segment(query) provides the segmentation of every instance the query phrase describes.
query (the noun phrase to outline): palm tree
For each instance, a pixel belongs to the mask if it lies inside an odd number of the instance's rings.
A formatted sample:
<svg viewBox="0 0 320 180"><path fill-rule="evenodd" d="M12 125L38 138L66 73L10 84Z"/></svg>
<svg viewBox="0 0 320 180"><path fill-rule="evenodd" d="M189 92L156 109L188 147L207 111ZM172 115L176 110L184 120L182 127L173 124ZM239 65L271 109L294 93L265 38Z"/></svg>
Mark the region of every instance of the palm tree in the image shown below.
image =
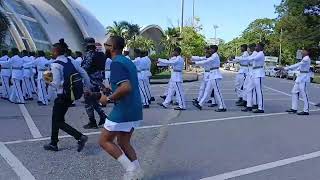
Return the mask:
<svg viewBox="0 0 320 180"><path fill-rule="evenodd" d="M182 39L181 40L181 35L178 29L176 28L168 28L165 32L165 36L162 38L161 43L165 48L165 49L169 55L173 49L178 46L179 46Z"/></svg>
<svg viewBox="0 0 320 180"><path fill-rule="evenodd" d="M137 36L136 38L129 41L128 46L128 47L133 49L137 48L143 50L143 51L147 51L154 50L155 48L155 44L153 40L146 38L142 36Z"/></svg>
<svg viewBox="0 0 320 180"><path fill-rule="evenodd" d="M4 44L5 37L6 37L10 24L10 22L8 18L4 12L0 11L0 45L1 47L3 43ZM0 0L0 5L2 8L4 3L3 0Z"/></svg>
<svg viewBox="0 0 320 180"><path fill-rule="evenodd" d="M119 22L114 21L112 26L109 26L105 29L107 29L107 34L109 34L115 36L122 36L123 38L125 27L122 23L117 23Z"/></svg>
<svg viewBox="0 0 320 180"><path fill-rule="evenodd" d="M126 21L122 21L118 23L123 27L124 27L124 33L123 35L127 43L130 41L135 39L140 33L140 26L137 24L133 24Z"/></svg>

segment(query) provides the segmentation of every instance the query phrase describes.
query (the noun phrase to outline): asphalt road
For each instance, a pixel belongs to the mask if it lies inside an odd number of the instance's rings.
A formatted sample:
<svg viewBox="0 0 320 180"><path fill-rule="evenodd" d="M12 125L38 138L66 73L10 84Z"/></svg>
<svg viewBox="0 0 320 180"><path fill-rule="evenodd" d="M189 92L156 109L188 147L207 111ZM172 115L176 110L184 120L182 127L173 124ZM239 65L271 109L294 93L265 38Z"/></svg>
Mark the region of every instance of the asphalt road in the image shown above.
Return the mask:
<svg viewBox="0 0 320 180"><path fill-rule="evenodd" d="M188 111L176 112L172 108L163 109L154 103L150 109L144 110L144 119L143 126L135 131L133 141L143 168L146 172L146 179L181 180L194 180L201 179L216 180L220 179L247 180L320 180L320 110L312 105L310 106L312 110L310 116L301 117L296 115L290 115L284 112L290 107L291 101L290 92L294 81L272 78L266 78L264 92L266 114L255 114L241 112L239 107L234 106L236 99L233 83L234 73L224 72L223 87L222 92L229 110L224 113L216 113L213 108L207 107L200 111L193 107L191 101L198 94L199 82L185 83L184 87L188 102ZM60 152L47 152L42 149L42 145L49 142L51 123L51 106L45 107L40 107L34 102L30 102L23 107L0 100L0 180L5 179L13 180L20 179L56 180L60 179L73 180L97 180L104 179L113 180L121 179L123 171L117 161L114 160L101 149L98 144L99 130L85 130L81 127L88 121L82 104L78 102L76 107L70 109L66 118L69 123L89 136L88 144L80 154L76 152L76 141L62 132L59 144ZM309 88L311 104L316 103L320 100L319 92L320 86L312 84ZM152 85L152 91L158 102L162 102L159 96L165 91L166 85ZM104 110L110 111L111 105Z"/></svg>

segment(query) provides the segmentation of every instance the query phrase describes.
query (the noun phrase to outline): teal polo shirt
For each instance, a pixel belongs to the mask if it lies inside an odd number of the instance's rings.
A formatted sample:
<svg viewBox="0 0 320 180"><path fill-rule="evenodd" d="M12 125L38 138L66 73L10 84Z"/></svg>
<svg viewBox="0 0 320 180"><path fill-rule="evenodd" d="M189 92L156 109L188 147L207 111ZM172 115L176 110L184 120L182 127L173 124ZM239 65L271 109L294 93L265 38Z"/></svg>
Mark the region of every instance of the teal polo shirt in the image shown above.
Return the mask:
<svg viewBox="0 0 320 180"><path fill-rule="evenodd" d="M114 57L110 67L111 74L110 75L110 80L112 91L115 92L119 85L124 82L129 81L132 87L131 92L124 97L119 100L115 102L115 106L109 116L109 120L113 122L119 123L132 122L142 120L143 116L141 98L139 90L139 86L136 67L132 61L122 55L117 55L119 56Z"/></svg>

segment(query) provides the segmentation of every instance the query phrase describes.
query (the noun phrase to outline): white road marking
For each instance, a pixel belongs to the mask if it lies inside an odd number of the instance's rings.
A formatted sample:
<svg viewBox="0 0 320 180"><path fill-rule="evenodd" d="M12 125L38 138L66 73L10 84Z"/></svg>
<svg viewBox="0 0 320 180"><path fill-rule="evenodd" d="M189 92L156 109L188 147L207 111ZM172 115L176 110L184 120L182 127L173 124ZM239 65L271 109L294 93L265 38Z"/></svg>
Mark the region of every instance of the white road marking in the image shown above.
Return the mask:
<svg viewBox="0 0 320 180"><path fill-rule="evenodd" d="M315 152L298 156L290 158L272 162L256 166L238 170L214 176L201 179L202 180L225 180L229 179L246 175L258 172L263 171L274 168L287 165L298 162L311 159L320 157L320 151L316 151L318 152Z"/></svg>
<svg viewBox="0 0 320 180"><path fill-rule="evenodd" d="M35 138L39 138L43 137L40 132L39 130L36 126L31 116L25 106L26 105L20 104L19 105L20 110L23 115L24 118L31 133L34 139Z"/></svg>
<svg viewBox="0 0 320 180"><path fill-rule="evenodd" d="M287 93L273 88L267 86L263 86L266 88L279 93L290 97L293 95ZM314 105L316 105L316 103L309 101L309 104ZM301 101L304 99L300 98Z"/></svg>
<svg viewBox="0 0 320 180"><path fill-rule="evenodd" d="M21 180L35 180L35 178L31 173L18 159L4 144L5 143L0 142L0 154L8 164L9 165L10 165L12 169L17 175L20 179Z"/></svg>
<svg viewBox="0 0 320 180"><path fill-rule="evenodd" d="M242 116L230 117L213 119L194 121L181 122L175 123L171 123L167 125L156 125L142 126L137 128L137 130L150 129L156 128L160 128L164 126L174 126L187 125L196 124L209 123L221 121L233 120L240 119L244 119L260 117L266 117L282 115L288 115L288 113L284 112L280 112L282 113L274 113L262 114L252 115ZM8 145L9 144L18 144L28 142L35 142L39 141L50 140L50 137L46 137L42 138L34 139L20 140L4 142L4 144ZM95 135L100 134L100 130L96 132L83 133L86 135ZM67 138L72 137L69 135L65 135L63 136L59 136L59 138ZM310 110L310 112L315 112L320 111L320 109L316 109L314 110Z"/></svg>

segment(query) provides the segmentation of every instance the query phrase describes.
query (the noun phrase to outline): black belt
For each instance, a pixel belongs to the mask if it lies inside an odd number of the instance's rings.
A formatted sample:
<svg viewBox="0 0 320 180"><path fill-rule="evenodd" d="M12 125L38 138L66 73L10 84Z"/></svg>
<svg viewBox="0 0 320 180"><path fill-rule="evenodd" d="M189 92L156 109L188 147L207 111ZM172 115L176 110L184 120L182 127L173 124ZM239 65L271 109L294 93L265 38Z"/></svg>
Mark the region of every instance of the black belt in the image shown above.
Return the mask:
<svg viewBox="0 0 320 180"><path fill-rule="evenodd" d="M249 65L239 65L242 67L249 67Z"/></svg>
<svg viewBox="0 0 320 180"><path fill-rule="evenodd" d="M213 67L215 68L210 68L210 72L212 70L216 70L220 68L218 67Z"/></svg>
<svg viewBox="0 0 320 180"><path fill-rule="evenodd" d="M48 69L40 69L37 71L46 71Z"/></svg>
<svg viewBox="0 0 320 180"><path fill-rule="evenodd" d="M262 66L257 66L253 67L253 69L260 69L264 67Z"/></svg>
<svg viewBox="0 0 320 180"><path fill-rule="evenodd" d="M11 68L7 68L1 67L0 69L9 69Z"/></svg>
<svg viewBox="0 0 320 180"><path fill-rule="evenodd" d="M300 71L300 73L309 73L309 71Z"/></svg>
<svg viewBox="0 0 320 180"><path fill-rule="evenodd" d="M210 70L205 70L205 72L210 72Z"/></svg>
<svg viewBox="0 0 320 180"><path fill-rule="evenodd" d="M12 67L13 70L22 70L23 68L22 67L20 68L16 67Z"/></svg>
<svg viewBox="0 0 320 180"><path fill-rule="evenodd" d="M180 70L172 70L175 72L183 72Z"/></svg>
<svg viewBox="0 0 320 180"><path fill-rule="evenodd" d="M105 71L110 71L110 69L105 69Z"/></svg>
<svg viewBox="0 0 320 180"><path fill-rule="evenodd" d="M31 68L23 68L26 69L33 69Z"/></svg>

